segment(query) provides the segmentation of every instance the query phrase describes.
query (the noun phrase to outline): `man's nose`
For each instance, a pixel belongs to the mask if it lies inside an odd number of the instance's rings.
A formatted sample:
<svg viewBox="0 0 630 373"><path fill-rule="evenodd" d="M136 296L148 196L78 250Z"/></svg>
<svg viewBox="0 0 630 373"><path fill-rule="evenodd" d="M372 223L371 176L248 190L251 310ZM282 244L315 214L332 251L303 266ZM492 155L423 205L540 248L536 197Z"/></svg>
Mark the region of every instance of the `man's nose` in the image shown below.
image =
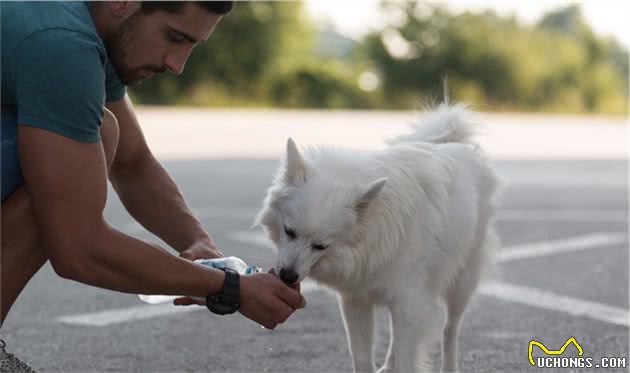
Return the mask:
<svg viewBox="0 0 630 373"><path fill-rule="evenodd" d="M298 275L293 269L289 269L283 268L280 271L280 279L288 285L292 285L293 284L297 281L299 276Z"/></svg>
<svg viewBox="0 0 630 373"><path fill-rule="evenodd" d="M179 51L173 51L167 54L164 59L164 64L173 74L178 75L182 74L184 70L185 65L190 54L190 51L177 50Z"/></svg>

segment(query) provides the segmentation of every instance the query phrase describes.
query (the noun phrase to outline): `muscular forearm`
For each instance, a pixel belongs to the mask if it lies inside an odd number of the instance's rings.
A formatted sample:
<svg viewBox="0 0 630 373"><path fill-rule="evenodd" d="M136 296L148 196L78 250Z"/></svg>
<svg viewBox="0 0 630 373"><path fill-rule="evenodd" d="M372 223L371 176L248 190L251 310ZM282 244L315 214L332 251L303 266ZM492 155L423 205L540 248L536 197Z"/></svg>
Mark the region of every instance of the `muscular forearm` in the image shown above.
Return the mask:
<svg viewBox="0 0 630 373"><path fill-rule="evenodd" d="M155 234L180 252L187 249L192 244L201 240L211 240L199 222L188 207L181 193L170 176L153 156L149 155L140 162L131 166L123 166L115 167L112 171L112 183L123 203L132 216L138 220L145 228Z"/></svg>
<svg viewBox="0 0 630 373"><path fill-rule="evenodd" d="M65 273L60 273L65 277L91 285L118 291L132 293L203 296L220 291L223 281L223 273L217 270L209 269L173 255L156 246L149 244L126 235L104 224L95 238L87 247L76 250L72 256L66 255L61 260L73 262L67 263L62 263L61 268L66 268ZM53 267L61 263L54 261Z"/></svg>

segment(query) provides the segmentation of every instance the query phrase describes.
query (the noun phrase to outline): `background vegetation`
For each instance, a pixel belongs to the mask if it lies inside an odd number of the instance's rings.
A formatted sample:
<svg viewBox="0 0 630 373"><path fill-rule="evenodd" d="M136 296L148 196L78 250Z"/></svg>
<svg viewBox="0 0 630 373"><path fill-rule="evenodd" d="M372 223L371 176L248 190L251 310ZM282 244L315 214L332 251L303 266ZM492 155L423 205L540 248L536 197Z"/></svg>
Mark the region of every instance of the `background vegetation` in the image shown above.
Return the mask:
<svg viewBox="0 0 630 373"><path fill-rule="evenodd" d="M442 6L420 2L385 2L380 6L388 25L357 40L342 37L329 27L316 24L308 18L301 2L238 2L233 12L223 20L208 43L195 49L181 77L167 75L150 80L130 90L136 101L143 104L178 104L208 106L240 106L308 108L417 109L421 104L442 99L442 78L447 75L450 98L470 103L478 110L540 111L553 112L588 112L626 114L628 106L628 51L615 40L597 36L583 18L578 4L547 13L535 26L523 25L512 17L501 17L492 12L451 14Z"/></svg>

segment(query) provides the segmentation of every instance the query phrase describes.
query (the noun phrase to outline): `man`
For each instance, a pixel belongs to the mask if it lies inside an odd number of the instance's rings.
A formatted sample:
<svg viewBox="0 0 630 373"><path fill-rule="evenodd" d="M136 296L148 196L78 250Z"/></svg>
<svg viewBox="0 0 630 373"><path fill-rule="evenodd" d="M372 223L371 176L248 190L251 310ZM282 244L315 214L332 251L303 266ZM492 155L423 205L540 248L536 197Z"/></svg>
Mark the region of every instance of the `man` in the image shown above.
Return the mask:
<svg viewBox="0 0 630 373"><path fill-rule="evenodd" d="M207 40L223 14L230 11L232 2L176 2L166 3L113 1L88 3L78 2L1 2L2 101L1 316L3 322L15 300L31 277L48 259L58 276L91 285L128 293L186 295L207 298L211 310L222 314L236 311L270 329L285 321L295 309L303 307L304 301L298 290L287 287L275 275L264 273L241 276L199 266L190 260L223 256L187 206L175 183L150 152L141 131L131 102L125 92L125 85L134 85L156 74L167 71L180 75L194 46ZM156 246L131 237L109 226L103 218L108 179L133 217L180 253L179 258ZM237 298L230 304L223 304L218 294ZM194 303L190 297L177 300L182 305Z"/></svg>

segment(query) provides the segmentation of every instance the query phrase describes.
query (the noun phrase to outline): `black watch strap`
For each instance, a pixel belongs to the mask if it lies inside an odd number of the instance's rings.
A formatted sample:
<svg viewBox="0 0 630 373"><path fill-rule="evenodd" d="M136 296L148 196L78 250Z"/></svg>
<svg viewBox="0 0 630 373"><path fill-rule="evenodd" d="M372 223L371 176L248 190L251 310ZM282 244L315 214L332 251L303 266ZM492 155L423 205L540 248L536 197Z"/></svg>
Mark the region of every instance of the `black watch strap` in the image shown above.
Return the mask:
<svg viewBox="0 0 630 373"><path fill-rule="evenodd" d="M218 294L211 294L206 297L206 304L208 309L215 314L224 315L233 313L239 310L240 304L240 277L238 273L231 269L227 268L223 269L225 273L223 288L222 292Z"/></svg>

